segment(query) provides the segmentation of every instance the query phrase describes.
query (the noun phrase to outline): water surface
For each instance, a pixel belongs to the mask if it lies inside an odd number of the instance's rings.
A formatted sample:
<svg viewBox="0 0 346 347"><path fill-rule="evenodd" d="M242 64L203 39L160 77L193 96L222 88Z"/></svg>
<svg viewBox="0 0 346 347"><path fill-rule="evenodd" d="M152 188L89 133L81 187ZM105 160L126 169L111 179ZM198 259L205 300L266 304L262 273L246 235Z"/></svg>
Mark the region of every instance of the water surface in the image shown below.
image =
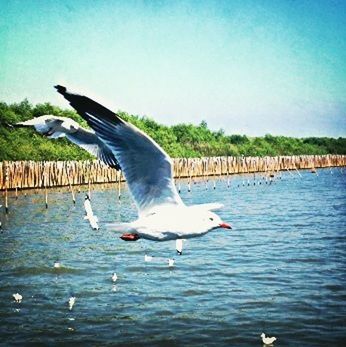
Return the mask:
<svg viewBox="0 0 346 347"><path fill-rule="evenodd" d="M233 230L217 230L203 237L186 241L182 257L176 254L174 241L159 243L143 240L131 243L122 241L118 234L104 229L105 223L115 221L130 221L136 217L136 211L126 187L119 203L115 186L103 190L96 186L92 193L92 203L95 214L99 217L101 230L93 231L84 219L84 192L77 194L76 205L72 204L71 194L67 191L49 191L49 209L45 209L43 192L10 198L10 213L6 216L2 206L0 216L3 226L0 236L1 265L0 306L0 340L2 346L21 345L48 345L181 346L261 346L260 333L277 336L276 346L342 346L346 339L345 323L346 311L346 204L345 173L338 169L318 170L319 176L302 171L302 178L285 173L270 185L258 176L232 176L230 189L225 180L217 180L215 191L211 180L207 191L202 180L192 185L192 192L187 192L187 182L182 180L182 198L188 204L212 202L222 202L225 206L219 213L223 219L233 225ZM174 268L169 268L166 262L144 262L144 254L176 260ZM24 296L21 304L15 303L11 295L18 292ZM73 294L77 299L72 311L68 310L68 299ZM117 272L118 280L114 286L110 279L113 272ZM53 263L58 260L64 266L60 269L53 269Z"/></svg>

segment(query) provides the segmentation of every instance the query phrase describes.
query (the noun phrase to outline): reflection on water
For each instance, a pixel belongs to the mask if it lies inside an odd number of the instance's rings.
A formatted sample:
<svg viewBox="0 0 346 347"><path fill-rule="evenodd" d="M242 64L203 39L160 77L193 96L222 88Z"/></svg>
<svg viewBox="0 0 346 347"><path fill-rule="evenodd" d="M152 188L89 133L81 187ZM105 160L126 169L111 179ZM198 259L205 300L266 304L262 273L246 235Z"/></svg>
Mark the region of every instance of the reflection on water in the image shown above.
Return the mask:
<svg viewBox="0 0 346 347"><path fill-rule="evenodd" d="M76 205L72 204L71 194L66 190L53 190L49 192L49 209L45 208L43 193L22 195L16 200L10 197L10 214L5 216L3 209L0 215L3 226L0 236L1 265L0 308L0 333L2 345L78 343L82 345L161 346L238 346L261 345L260 333L278 337L277 346L310 346L341 345L346 338L343 326L346 313L346 234L346 204L345 175L338 170L319 170L319 176L304 171L301 178L284 173L282 179L269 184L241 185L249 179L253 184L253 177L239 176L231 178L231 187L227 189L227 181L216 181L215 191L211 180L207 191L204 182L198 181L187 192L187 182L181 181L181 196L187 204L212 202L222 202L226 206L220 213L222 219L233 224L234 230L218 230L198 239L185 241L183 256L176 255L174 241L159 243L142 240L131 243L123 242L117 234L102 228L108 222L133 220L136 216L135 208L126 188L118 202L116 188L100 189L91 193L94 213L99 217L100 231L92 230L84 217L84 191L77 195ZM166 259L175 258L174 267L168 267L167 262L144 262L144 254ZM23 296L22 303L16 303L11 295L18 292ZM68 299L73 296L77 297L73 309L69 310ZM118 277L115 285L110 277L115 271ZM61 267L53 267L57 261Z"/></svg>

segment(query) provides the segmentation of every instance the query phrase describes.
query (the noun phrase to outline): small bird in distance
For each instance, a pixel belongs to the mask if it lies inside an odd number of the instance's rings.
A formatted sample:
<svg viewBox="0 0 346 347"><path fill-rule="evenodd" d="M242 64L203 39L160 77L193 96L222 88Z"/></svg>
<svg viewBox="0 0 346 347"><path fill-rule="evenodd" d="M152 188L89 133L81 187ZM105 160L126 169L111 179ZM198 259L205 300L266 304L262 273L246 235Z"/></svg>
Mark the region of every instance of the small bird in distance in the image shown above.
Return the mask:
<svg viewBox="0 0 346 347"><path fill-rule="evenodd" d="M273 345L273 343L278 339L275 337L266 337L264 333L263 333L260 335L262 339L262 341L264 344L264 345L268 346Z"/></svg>

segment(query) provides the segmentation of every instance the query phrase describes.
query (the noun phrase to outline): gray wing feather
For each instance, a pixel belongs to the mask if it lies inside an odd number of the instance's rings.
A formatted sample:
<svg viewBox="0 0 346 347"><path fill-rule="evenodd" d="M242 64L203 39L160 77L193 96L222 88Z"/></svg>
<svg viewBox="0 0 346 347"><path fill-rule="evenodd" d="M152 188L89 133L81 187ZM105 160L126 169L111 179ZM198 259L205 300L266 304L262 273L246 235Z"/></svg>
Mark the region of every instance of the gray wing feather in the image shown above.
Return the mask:
<svg viewBox="0 0 346 347"><path fill-rule="evenodd" d="M109 166L118 170L121 169L119 164L111 150L96 136L96 134L86 129L79 127L78 131L65 135L68 139L99 159Z"/></svg>
<svg viewBox="0 0 346 347"><path fill-rule="evenodd" d="M158 144L136 127L124 121L116 114L87 97L67 92L65 87L60 86L56 86L58 92L62 94L85 120L104 144L110 149L117 159L122 169L135 202L140 213L143 213L158 205L165 204L183 204L174 184L171 159Z"/></svg>

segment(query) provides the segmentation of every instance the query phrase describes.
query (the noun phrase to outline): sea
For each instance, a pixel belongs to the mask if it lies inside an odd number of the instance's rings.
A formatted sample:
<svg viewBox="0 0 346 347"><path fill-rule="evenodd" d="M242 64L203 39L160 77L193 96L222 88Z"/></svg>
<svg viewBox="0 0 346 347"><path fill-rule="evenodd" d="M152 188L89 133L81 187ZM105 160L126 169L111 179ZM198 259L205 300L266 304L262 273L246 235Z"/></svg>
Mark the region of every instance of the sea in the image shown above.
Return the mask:
<svg viewBox="0 0 346 347"><path fill-rule="evenodd" d="M126 185L121 186L121 199L116 185L94 185L91 190L91 202L94 213L99 219L100 230L93 230L84 218L84 199L89 187L74 187L77 203L73 204L71 192L67 189L49 189L46 209L44 190L19 191L17 198L11 191L7 215L4 206L4 193L0 194L0 218L2 225L0 232L0 346L263 346L260 335L276 336L275 346L346 346L346 168L328 168L312 173L308 170L277 173L272 179L261 174L224 177L194 178L189 193L187 180L177 181L182 199L187 205L220 202L225 206L217 212L224 221L232 225L232 230L218 229L202 237L184 241L182 256L176 252L175 241L159 242L144 240L125 242L119 238L120 233L106 226L113 222L127 222L137 218L137 211ZM21 302L16 302L13 296L16 292L22 296ZM76 299L70 310L69 301L71 297ZM168 259L174 259L174 266L169 266ZM113 273L118 275L115 283L111 278Z"/></svg>

